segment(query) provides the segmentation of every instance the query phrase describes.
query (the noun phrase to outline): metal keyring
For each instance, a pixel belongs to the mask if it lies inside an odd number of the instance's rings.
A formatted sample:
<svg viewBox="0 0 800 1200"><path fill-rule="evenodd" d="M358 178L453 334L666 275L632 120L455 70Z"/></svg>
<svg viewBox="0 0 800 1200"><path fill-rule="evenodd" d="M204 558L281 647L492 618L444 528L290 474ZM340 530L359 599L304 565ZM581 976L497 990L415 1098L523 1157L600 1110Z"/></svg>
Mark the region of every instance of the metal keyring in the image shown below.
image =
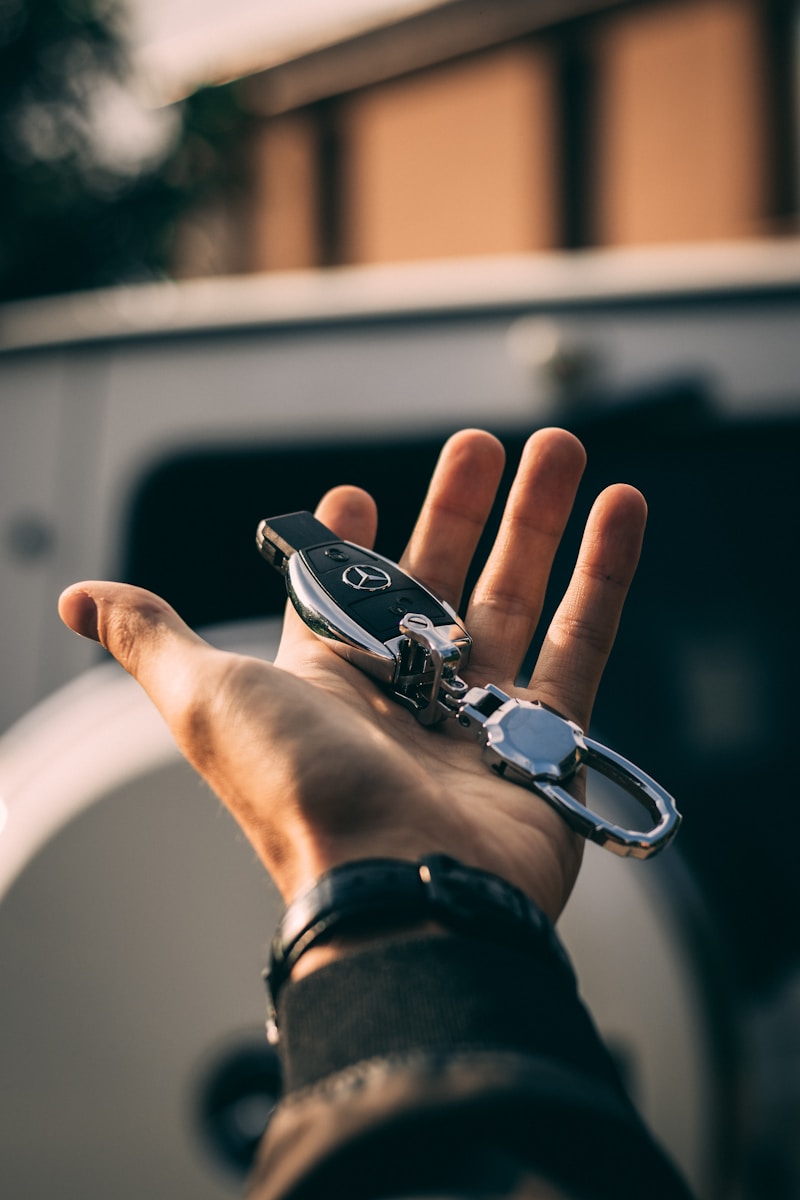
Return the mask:
<svg viewBox="0 0 800 1200"><path fill-rule="evenodd" d="M493 686L469 691L458 709L462 725L476 724L485 757L492 769L511 781L534 791L549 803L575 832L619 855L647 859L667 846L677 833L682 818L671 795L645 772L611 749L584 735L581 727L539 702L515 699ZM621 787L646 809L655 824L647 831L625 829L590 810L563 788L582 766L593 769Z"/></svg>
<svg viewBox="0 0 800 1200"><path fill-rule="evenodd" d="M640 803L656 822L649 831L639 831L627 829L607 820L581 804L560 785L537 779L532 784L533 789L552 805L572 828L588 839L619 855L644 859L652 856L669 845L679 829L682 818L671 795L653 779L618 753L589 738L584 738L586 753L581 755L582 764L609 778Z"/></svg>

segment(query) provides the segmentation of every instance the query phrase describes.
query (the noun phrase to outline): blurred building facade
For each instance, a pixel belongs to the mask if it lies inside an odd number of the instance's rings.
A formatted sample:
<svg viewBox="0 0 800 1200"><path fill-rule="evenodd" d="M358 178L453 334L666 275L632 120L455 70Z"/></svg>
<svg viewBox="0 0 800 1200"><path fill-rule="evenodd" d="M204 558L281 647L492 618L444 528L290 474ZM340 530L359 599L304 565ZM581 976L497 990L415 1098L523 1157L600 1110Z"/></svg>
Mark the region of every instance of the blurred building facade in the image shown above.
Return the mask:
<svg viewBox="0 0 800 1200"><path fill-rule="evenodd" d="M798 207L796 74L798 7L796 0L630 0L613 3L455 0L345 40L307 49L264 70L253 69L235 85L249 120L241 155L244 186L187 224L176 248L177 275L279 270L538 251L754 238L796 232Z"/></svg>

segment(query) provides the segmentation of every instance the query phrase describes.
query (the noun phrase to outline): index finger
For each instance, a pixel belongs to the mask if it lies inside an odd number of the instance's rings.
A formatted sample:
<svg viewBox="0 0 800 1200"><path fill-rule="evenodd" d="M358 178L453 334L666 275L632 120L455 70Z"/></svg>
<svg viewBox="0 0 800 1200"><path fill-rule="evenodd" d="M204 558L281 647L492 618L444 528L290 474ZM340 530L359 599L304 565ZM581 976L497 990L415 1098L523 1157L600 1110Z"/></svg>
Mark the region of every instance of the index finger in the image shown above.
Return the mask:
<svg viewBox="0 0 800 1200"><path fill-rule="evenodd" d="M505 450L497 438L485 431L469 428L453 435L444 445L407 547L400 561L401 567L454 607L458 609L468 569L493 504L505 464Z"/></svg>

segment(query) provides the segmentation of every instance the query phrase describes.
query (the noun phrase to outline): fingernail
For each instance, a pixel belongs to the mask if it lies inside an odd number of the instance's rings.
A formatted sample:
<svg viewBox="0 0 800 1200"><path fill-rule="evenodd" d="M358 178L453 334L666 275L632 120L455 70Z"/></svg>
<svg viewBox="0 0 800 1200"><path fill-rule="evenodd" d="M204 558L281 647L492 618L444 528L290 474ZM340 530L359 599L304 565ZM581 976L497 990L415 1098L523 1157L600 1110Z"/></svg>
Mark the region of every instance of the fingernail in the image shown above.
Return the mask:
<svg viewBox="0 0 800 1200"><path fill-rule="evenodd" d="M88 639L99 641L97 622L97 609L94 599L87 593L78 593L72 597L71 625L75 632Z"/></svg>

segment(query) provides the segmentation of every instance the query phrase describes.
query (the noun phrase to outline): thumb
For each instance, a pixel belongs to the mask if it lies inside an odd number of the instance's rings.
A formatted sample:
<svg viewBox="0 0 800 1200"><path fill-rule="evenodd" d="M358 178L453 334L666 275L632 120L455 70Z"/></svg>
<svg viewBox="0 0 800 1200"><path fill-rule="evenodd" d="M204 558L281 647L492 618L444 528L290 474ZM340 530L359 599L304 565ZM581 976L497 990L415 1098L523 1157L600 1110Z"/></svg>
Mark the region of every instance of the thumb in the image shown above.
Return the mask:
<svg viewBox="0 0 800 1200"><path fill-rule="evenodd" d="M81 636L99 642L143 687L169 724L174 728L186 711L187 698L197 694L196 685L201 677L216 674L211 665L218 659L220 668L226 655L214 649L188 627L166 601L153 593L130 585L98 581L85 581L68 587L59 598L59 614L66 625Z"/></svg>

